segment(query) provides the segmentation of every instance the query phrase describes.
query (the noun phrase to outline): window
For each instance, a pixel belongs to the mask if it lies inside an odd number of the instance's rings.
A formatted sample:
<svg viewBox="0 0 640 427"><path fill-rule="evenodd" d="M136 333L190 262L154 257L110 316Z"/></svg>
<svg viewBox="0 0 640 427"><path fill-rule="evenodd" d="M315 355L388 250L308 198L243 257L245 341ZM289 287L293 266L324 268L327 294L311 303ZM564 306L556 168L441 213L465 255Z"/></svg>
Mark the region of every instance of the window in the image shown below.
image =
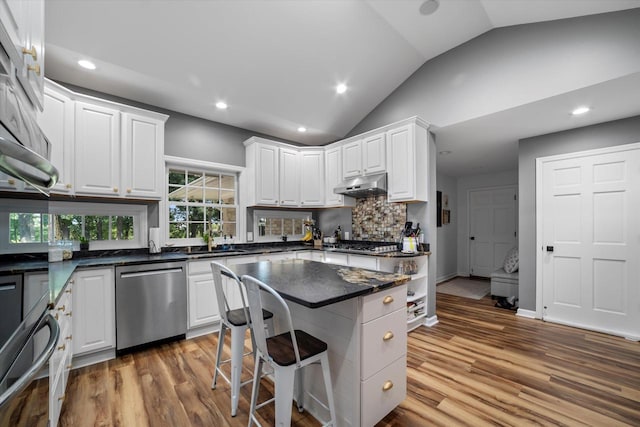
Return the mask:
<svg viewBox="0 0 640 427"><path fill-rule="evenodd" d="M170 241L186 244L201 243L202 239L211 237L215 240L221 240L225 237L232 238L237 235L237 179L235 174L211 171L199 171L192 169L169 167L168 172L167 202L168 210L168 234Z"/></svg>
<svg viewBox="0 0 640 427"><path fill-rule="evenodd" d="M50 205L52 242L73 241L76 247L83 238L90 242L90 249L110 249L139 248L147 246L147 207L143 205L88 203L76 203L52 202Z"/></svg>
<svg viewBox="0 0 640 427"><path fill-rule="evenodd" d="M0 252L5 253L22 253L45 252L47 251L50 238L50 216L47 212L49 202L38 200L6 199L3 198L0 207Z"/></svg>
<svg viewBox="0 0 640 427"><path fill-rule="evenodd" d="M280 240L286 235L288 239L295 240L301 239L304 233L304 221L312 217L310 212L286 211L256 210L254 213L254 233L257 241L275 241Z"/></svg>
<svg viewBox="0 0 640 427"><path fill-rule="evenodd" d="M11 244L26 243L45 243L49 241L49 215L44 213L27 213L9 212L9 241Z"/></svg>

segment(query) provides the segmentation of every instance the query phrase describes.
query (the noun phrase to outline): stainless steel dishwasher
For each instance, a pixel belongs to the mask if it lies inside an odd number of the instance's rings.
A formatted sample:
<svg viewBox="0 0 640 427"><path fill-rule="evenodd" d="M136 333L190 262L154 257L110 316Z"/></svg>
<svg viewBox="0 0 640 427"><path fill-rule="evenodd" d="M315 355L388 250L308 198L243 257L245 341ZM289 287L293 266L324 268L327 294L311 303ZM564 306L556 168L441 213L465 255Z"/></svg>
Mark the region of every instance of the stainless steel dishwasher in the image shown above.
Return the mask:
<svg viewBox="0 0 640 427"><path fill-rule="evenodd" d="M116 267L116 350L119 352L156 341L178 338L184 338L187 330L187 307L186 262L170 262L122 266Z"/></svg>

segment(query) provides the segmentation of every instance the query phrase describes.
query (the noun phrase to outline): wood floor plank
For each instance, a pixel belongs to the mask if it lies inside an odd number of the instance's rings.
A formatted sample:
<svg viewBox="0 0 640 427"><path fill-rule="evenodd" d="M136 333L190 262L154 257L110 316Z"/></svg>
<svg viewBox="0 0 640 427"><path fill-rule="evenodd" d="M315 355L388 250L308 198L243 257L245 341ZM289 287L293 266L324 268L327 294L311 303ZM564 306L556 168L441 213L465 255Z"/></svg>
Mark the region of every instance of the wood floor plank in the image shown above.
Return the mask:
<svg viewBox="0 0 640 427"><path fill-rule="evenodd" d="M472 300L438 293L437 308L439 323L432 328L420 327L409 334L407 345L407 398L376 427L499 425L504 426L640 426L640 344L617 337L515 316L513 311L496 308L490 298ZM167 426L176 427L207 426L247 426L251 387L242 386L237 417L231 417L229 386L221 379L216 390L210 389L218 334L210 334L190 340L171 343L117 358L108 362L72 371L59 425L63 427L116 426ZM0 414L0 427L46 426L47 381L37 381L14 403L9 414ZM292 425L300 427L318 426L319 422L306 413L299 414L292 404ZM272 425L274 418L273 406L269 405L260 411L259 418L264 425ZM273 384L268 378L262 378L260 400L273 397ZM253 360L247 356L243 371L243 380L252 376ZM226 339L223 358L228 358L230 340Z"/></svg>

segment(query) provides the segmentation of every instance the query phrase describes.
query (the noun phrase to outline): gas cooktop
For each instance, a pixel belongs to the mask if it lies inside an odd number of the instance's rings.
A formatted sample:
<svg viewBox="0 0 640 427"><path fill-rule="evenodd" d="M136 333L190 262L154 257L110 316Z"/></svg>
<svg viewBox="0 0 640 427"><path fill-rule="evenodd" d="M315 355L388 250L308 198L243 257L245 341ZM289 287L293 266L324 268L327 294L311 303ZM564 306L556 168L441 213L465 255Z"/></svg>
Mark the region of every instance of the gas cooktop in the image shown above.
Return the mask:
<svg viewBox="0 0 640 427"><path fill-rule="evenodd" d="M391 242L340 242L342 243L331 244L325 247L347 251L359 252L372 253L382 253L393 252L398 251L398 245Z"/></svg>

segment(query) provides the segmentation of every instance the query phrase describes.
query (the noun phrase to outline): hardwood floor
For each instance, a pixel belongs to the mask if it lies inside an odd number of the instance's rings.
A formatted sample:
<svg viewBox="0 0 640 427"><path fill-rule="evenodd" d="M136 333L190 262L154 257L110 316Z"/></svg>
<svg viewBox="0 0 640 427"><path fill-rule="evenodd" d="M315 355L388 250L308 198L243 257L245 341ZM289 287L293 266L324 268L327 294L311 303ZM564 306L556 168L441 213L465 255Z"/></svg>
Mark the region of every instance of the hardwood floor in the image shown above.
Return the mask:
<svg viewBox="0 0 640 427"><path fill-rule="evenodd" d="M377 426L538 425L591 425L595 426L640 425L640 344L616 337L514 316L514 312L493 307L494 302L488 297L478 300L438 294L438 325L431 328L421 327L410 333L408 341L408 392L406 400ZM229 386L222 380L215 391L210 389L216 340L216 334L191 340L173 343L72 372L60 421L60 426L246 426L251 386L243 386L237 418L230 417ZM47 404L42 391L47 382L41 382L21 406L22 417L15 417L10 425L44 425L35 408ZM313 417L293 411L293 426L319 426ZM261 411L265 426L273 422L273 410L269 407ZM264 380L262 400L272 391L268 381Z"/></svg>

